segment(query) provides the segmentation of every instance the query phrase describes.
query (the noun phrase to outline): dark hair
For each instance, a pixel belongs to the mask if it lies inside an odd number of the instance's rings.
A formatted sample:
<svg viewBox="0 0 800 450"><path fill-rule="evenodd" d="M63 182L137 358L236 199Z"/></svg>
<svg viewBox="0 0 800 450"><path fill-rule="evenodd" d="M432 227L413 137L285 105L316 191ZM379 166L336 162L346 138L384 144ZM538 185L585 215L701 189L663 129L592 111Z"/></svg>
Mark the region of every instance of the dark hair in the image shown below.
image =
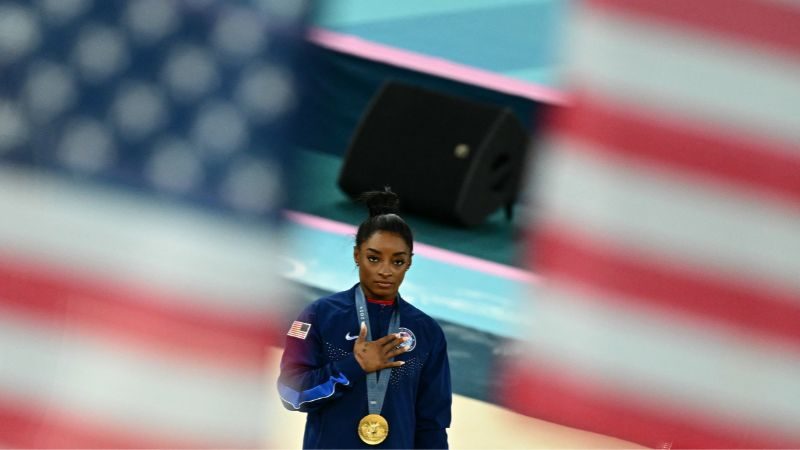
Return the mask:
<svg viewBox="0 0 800 450"><path fill-rule="evenodd" d="M358 229L355 240L356 246L360 246L365 241L369 239L375 232L382 231L396 233L402 237L408 246L410 251L413 253L413 235L411 230L407 223L397 214L399 211L399 197L388 186L382 191L372 191L363 193L359 196L358 201L365 203L369 211L369 217L361 223Z"/></svg>

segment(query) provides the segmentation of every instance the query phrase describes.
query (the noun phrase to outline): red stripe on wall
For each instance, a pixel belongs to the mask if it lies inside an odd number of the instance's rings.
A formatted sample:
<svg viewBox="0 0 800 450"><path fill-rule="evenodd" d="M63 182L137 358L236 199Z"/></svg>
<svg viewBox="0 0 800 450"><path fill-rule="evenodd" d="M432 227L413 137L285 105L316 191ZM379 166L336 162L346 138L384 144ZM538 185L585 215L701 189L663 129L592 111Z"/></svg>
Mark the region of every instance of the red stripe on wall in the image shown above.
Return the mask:
<svg viewBox="0 0 800 450"><path fill-rule="evenodd" d="M590 144L587 149L632 159L734 185L800 206L800 147L769 140L765 137L746 136L734 129L716 129L709 124L683 121L679 118L659 115L640 106L615 104L613 100L600 98L583 92L574 96L575 107L568 111L555 111L551 119L552 131Z"/></svg>
<svg viewBox="0 0 800 450"><path fill-rule="evenodd" d="M755 423L750 425L723 423L720 418L700 416L693 407L674 409L653 401L651 392L649 401L644 395L606 385L588 374L564 368L556 368L545 359L534 354L529 356L529 365L511 364L503 370L504 382L500 383L500 395L507 406L523 414L571 427L611 436L656 448L797 448L800 443L800 438L776 435L773 431L760 428Z"/></svg>
<svg viewBox="0 0 800 450"><path fill-rule="evenodd" d="M0 307L5 310L4 314L22 314L42 321L59 322L59 328L66 326L83 333L100 334L105 338L127 345L131 344L186 360L198 359L216 366L261 371L265 360L264 347L269 344L277 344L282 337L274 328L274 318L249 316L233 317L214 311L207 311L189 306L172 307L168 304L192 305L190 300L175 301L145 288L91 278L84 274L78 274L65 268L35 264L5 255L0 255Z"/></svg>
<svg viewBox="0 0 800 450"><path fill-rule="evenodd" d="M532 263L537 270L547 277L597 292L608 294L619 301L637 302L719 323L792 345L800 349L800 292L786 292L759 280L732 279L691 266L688 261L684 263L671 261L614 243L587 236L566 223L540 223L533 246L535 250Z"/></svg>
<svg viewBox="0 0 800 450"><path fill-rule="evenodd" d="M588 0L590 9L622 12L695 29L701 32L711 33L758 45L770 47L795 57L800 57L800 35L797 31L800 27L800 8L787 2L747 0L621 0Z"/></svg>

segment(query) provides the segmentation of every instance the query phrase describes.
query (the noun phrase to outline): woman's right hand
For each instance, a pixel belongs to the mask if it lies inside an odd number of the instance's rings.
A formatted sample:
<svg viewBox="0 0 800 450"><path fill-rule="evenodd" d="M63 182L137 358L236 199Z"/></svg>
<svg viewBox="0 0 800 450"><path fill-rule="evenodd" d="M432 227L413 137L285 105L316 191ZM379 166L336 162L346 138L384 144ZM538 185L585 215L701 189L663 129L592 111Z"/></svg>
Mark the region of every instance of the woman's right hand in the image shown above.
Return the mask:
<svg viewBox="0 0 800 450"><path fill-rule="evenodd" d="M390 361L390 359L405 352L407 347L398 347L409 338L407 337L401 337L397 334L390 334L374 341L366 341L367 330L366 323L362 322L359 335L355 342L353 351L357 361L364 371L368 373L374 372L389 367L399 367L405 363L402 361Z"/></svg>

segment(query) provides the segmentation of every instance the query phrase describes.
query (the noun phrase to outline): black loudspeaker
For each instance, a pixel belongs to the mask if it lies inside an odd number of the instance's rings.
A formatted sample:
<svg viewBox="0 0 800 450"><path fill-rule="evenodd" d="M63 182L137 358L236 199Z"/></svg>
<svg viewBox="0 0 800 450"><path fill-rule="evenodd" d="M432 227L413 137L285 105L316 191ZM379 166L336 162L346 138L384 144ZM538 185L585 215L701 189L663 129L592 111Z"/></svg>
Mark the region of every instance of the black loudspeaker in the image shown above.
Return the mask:
<svg viewBox="0 0 800 450"><path fill-rule="evenodd" d="M391 81L384 85L374 97L352 138L338 181L340 188L353 199L363 192L390 186L400 197L402 210L460 225L472 226L484 222L486 217L502 206L506 206L508 215L519 191L528 138L528 133L509 109L474 102Z"/></svg>

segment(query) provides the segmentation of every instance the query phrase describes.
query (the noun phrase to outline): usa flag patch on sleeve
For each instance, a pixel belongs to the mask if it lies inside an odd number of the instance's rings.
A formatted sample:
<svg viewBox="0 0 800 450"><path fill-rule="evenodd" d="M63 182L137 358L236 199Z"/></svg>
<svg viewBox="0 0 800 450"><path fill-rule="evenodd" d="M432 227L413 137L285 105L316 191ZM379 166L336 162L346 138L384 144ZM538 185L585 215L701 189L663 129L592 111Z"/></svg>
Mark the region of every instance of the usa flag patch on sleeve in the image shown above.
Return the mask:
<svg viewBox="0 0 800 450"><path fill-rule="evenodd" d="M301 339L306 339L308 333L311 327L311 324L298 321L294 321L289 330L287 334L289 336L295 337Z"/></svg>

